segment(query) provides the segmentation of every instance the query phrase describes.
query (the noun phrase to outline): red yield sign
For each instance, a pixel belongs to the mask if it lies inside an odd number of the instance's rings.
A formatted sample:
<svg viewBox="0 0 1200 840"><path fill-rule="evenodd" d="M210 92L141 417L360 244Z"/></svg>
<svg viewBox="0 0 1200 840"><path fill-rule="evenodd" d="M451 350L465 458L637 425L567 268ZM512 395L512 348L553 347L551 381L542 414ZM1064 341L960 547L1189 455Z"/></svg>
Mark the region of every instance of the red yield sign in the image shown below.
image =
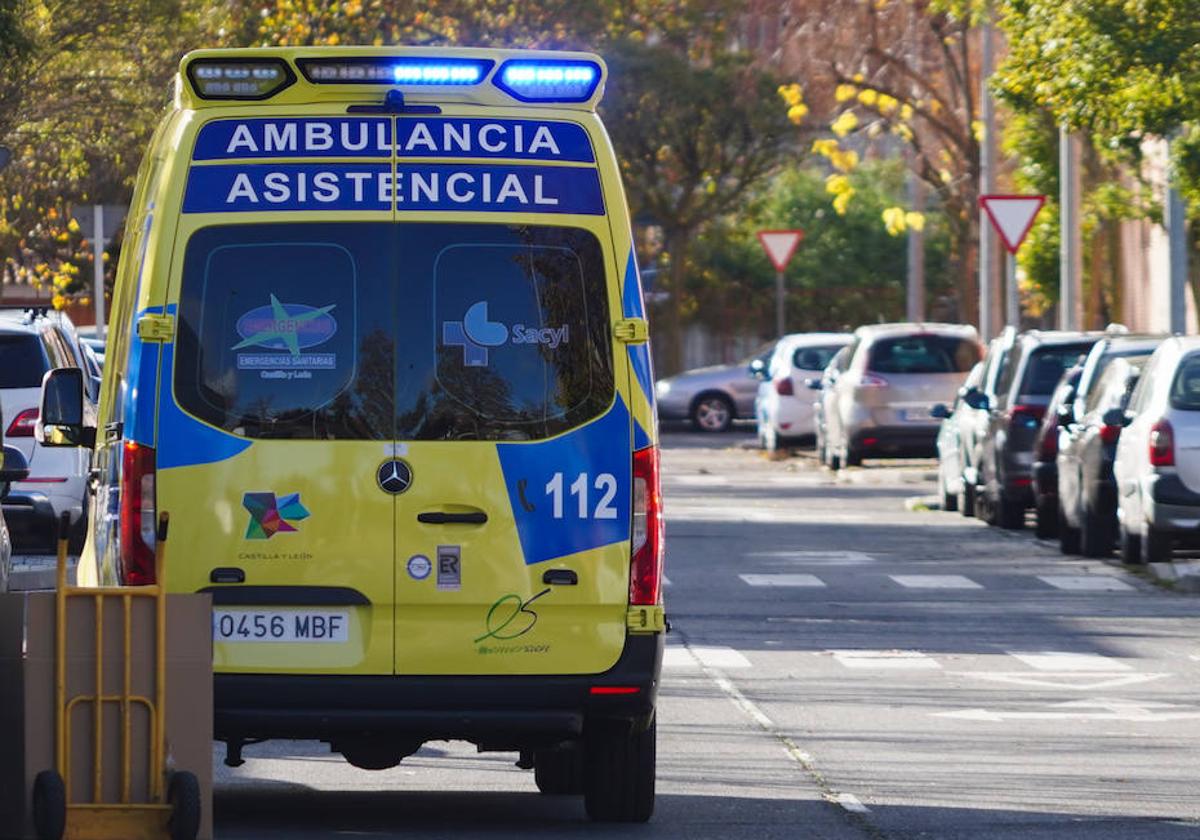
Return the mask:
<svg viewBox="0 0 1200 840"><path fill-rule="evenodd" d="M778 272L783 272L801 241L804 235L804 231L799 229L793 230L764 230L757 233L759 240L772 263Z"/></svg>
<svg viewBox="0 0 1200 840"><path fill-rule="evenodd" d="M1010 254L1015 255L1031 228L1034 220L1045 202L1045 195L986 195L979 198L980 204L984 209Z"/></svg>

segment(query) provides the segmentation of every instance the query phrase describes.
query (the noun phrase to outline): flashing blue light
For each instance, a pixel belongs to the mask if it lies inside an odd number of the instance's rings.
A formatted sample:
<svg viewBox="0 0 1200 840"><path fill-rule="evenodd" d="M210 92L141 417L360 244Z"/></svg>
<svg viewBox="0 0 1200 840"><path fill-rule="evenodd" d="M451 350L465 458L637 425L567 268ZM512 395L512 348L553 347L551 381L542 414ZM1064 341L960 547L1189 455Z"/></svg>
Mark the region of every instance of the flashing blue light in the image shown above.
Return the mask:
<svg viewBox="0 0 1200 840"><path fill-rule="evenodd" d="M489 59L449 59L433 60L375 57L362 58L299 59L297 63L309 81L319 84L374 84L448 86L467 86L481 83L493 65Z"/></svg>
<svg viewBox="0 0 1200 840"><path fill-rule="evenodd" d="M467 65L443 64L404 64L393 67L393 76L396 83L417 84L477 84L483 75L481 66L473 64Z"/></svg>
<svg viewBox="0 0 1200 840"><path fill-rule="evenodd" d="M496 75L495 84L511 96L523 102L545 101L550 102L583 102L590 99L599 83L601 75L599 65L590 61L554 60L537 61L513 60L504 63Z"/></svg>

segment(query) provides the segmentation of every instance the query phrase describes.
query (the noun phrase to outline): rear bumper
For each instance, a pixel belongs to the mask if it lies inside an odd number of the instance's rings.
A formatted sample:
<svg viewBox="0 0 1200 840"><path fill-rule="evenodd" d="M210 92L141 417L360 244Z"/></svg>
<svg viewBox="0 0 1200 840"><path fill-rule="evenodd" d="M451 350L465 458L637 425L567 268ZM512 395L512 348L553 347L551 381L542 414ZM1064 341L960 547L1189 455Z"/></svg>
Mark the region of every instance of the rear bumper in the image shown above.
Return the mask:
<svg viewBox="0 0 1200 840"><path fill-rule="evenodd" d="M1176 474L1150 477L1147 495L1146 516L1148 523L1157 530L1193 534L1200 538L1200 494L1189 489Z"/></svg>
<svg viewBox="0 0 1200 840"><path fill-rule="evenodd" d="M878 426L862 428L856 431L851 437L851 446L860 451L867 457L935 457L937 453L937 441L939 426L936 424L927 426Z"/></svg>
<svg viewBox="0 0 1200 840"><path fill-rule="evenodd" d="M57 530L55 506L46 494L13 491L3 500L3 513L15 551L34 553L51 553L55 550Z"/></svg>
<svg viewBox="0 0 1200 840"><path fill-rule="evenodd" d="M495 748L521 749L581 737L586 726L595 721L622 721L637 726L646 725L655 708L665 638L661 635L629 635L621 657L611 670L599 675L502 676L326 676L271 674L214 674L214 732L216 740L278 738L331 741L348 737L372 737L415 740L465 740ZM637 694L592 695L592 686L637 686Z"/></svg>

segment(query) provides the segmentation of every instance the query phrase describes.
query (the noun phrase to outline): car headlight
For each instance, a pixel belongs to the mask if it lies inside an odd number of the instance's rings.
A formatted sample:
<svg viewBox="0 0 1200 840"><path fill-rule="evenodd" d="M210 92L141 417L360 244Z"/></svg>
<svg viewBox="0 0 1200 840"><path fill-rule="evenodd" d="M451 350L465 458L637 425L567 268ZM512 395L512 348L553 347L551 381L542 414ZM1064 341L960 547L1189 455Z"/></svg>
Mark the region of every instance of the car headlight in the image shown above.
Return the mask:
<svg viewBox="0 0 1200 840"><path fill-rule="evenodd" d="M655 386L655 392L658 397L662 397L668 394L671 388L671 383L667 380L659 380Z"/></svg>

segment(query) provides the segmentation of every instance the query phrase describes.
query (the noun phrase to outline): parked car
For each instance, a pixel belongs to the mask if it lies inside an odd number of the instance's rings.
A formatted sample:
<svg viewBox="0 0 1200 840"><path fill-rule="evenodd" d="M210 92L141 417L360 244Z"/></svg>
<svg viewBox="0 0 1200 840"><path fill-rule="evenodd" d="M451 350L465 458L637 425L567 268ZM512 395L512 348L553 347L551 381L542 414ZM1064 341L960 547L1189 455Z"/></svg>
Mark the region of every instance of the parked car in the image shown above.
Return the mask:
<svg viewBox="0 0 1200 840"><path fill-rule="evenodd" d="M754 417L754 406L760 380L750 369L757 362L756 370L764 369L778 341L771 341L758 348L751 356L733 364L704 367L688 371L660 380L656 384L657 412L660 420L689 420L697 430L705 432L723 432L729 429L735 419L748 419Z"/></svg>
<svg viewBox="0 0 1200 840"><path fill-rule="evenodd" d="M1034 505L1032 468L1034 440L1052 394L1064 372L1086 353L1100 336L1076 332L1030 331L1017 336L995 388L995 399L979 394L968 396L974 408L987 410L987 428L978 451L976 496L979 507L988 523L1011 529L1023 528L1026 510Z"/></svg>
<svg viewBox="0 0 1200 840"><path fill-rule="evenodd" d="M1083 363L1078 363L1064 372L1052 395L1034 442L1033 488L1035 497L1036 537L1044 539L1057 538L1059 533L1058 473L1057 460L1059 438L1065 412L1069 412L1083 369Z"/></svg>
<svg viewBox="0 0 1200 840"><path fill-rule="evenodd" d="M979 384L968 389L957 411L959 456L962 466L961 490L957 500L957 508L963 517L974 517L976 508L976 488L979 484L978 465L984 440L988 432L989 418L987 409L976 408L973 404L979 394L986 396L988 405L996 401L997 385L1002 380L1018 334L1015 328L1007 327L989 343Z"/></svg>
<svg viewBox="0 0 1200 840"><path fill-rule="evenodd" d="M1110 553L1117 536L1115 481L1112 470L1118 439L1124 424L1109 424L1105 416L1111 409L1125 409L1131 381L1135 383L1141 367L1165 337L1113 336L1097 341L1085 362L1075 397L1063 413L1058 443L1057 467L1061 549L1064 553L1098 557Z"/></svg>
<svg viewBox="0 0 1200 840"><path fill-rule="evenodd" d="M9 445L3 445L3 412L0 408L0 501L8 495L12 482L22 480L28 476L28 466L26 460L19 450ZM0 593L8 592L10 586L11 574L12 543L3 510L0 508Z"/></svg>
<svg viewBox="0 0 1200 840"><path fill-rule="evenodd" d="M1194 547L1200 537L1200 337L1178 337L1166 338L1146 364L1125 412L1110 411L1109 421L1125 425L1118 442L1114 470L1117 489L1121 557L1126 563L1169 561L1176 543Z"/></svg>
<svg viewBox="0 0 1200 840"><path fill-rule="evenodd" d="M27 479L14 482L2 504L13 541L19 551L38 552L53 551L59 516L69 511L74 528L74 549L80 547L84 533L83 514L89 461L86 451L72 448L48 449L34 445L34 427L38 418L42 379L48 370L63 367L83 369L87 393L94 400L98 395L99 369L90 363L71 322L65 315L44 309L0 309L0 407L8 421L4 431L9 444L18 449L30 468Z"/></svg>
<svg viewBox="0 0 1200 840"><path fill-rule="evenodd" d="M840 372L845 370L852 348L850 344L840 350L833 356L820 377L806 380L806 385L809 390L815 392L812 396L816 451L820 464L832 467L829 455L825 425L824 398L832 392L830 387Z"/></svg>
<svg viewBox="0 0 1200 840"><path fill-rule="evenodd" d="M954 511L958 509L959 500L963 492L963 469L960 443L962 432L961 425L969 420L967 414L970 410L963 401L966 394L980 385L984 371L984 362L980 361L973 367L951 406L936 404L931 412L935 418L941 419L937 440L938 462L938 493L943 511Z"/></svg>
<svg viewBox="0 0 1200 840"><path fill-rule="evenodd" d="M973 366L980 360L981 350L974 327L961 325L901 323L859 327L845 355L839 354L828 378L823 379L821 408L827 458L833 468L860 465L864 457L934 457L939 424L932 411L935 404L951 402Z"/></svg>
<svg viewBox="0 0 1200 840"><path fill-rule="evenodd" d="M813 439L815 435L814 406L806 382L820 376L836 353L851 342L852 335L844 333L810 333L789 335L779 341L766 365L758 375L760 379L755 404L758 438L763 448L771 452Z"/></svg>

